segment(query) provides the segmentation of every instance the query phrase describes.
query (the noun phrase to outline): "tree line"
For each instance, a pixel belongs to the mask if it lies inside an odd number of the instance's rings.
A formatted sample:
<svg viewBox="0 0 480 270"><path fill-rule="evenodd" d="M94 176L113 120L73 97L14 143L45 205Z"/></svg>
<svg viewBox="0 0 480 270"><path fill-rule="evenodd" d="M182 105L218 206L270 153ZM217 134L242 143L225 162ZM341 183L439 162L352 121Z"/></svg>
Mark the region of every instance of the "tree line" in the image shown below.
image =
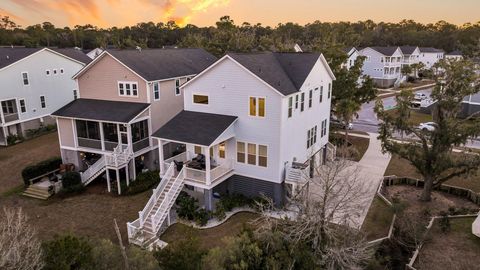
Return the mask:
<svg viewBox="0 0 480 270"><path fill-rule="evenodd" d="M474 23L469 23L459 26L443 21L435 23L424 24L409 20L404 20L398 23L374 22L370 20L354 22L325 22L317 21L304 25L290 22L279 24L273 27L247 23L237 24L228 16L221 17L215 26L200 27L190 24L180 28L173 20L166 23L142 22L132 26L103 29L90 24L59 28L49 22L22 27L8 17L0 15L0 45L7 46L11 45L33 47L51 46L62 47L79 47L83 49L91 49L99 47L131 48L138 46L146 48L157 48L167 46L194 47L202 47L216 55L221 55L229 51L243 52L268 50L273 51L293 51L293 45L297 43L308 50L321 51L333 47L342 47L391 46L410 45L439 48L449 52L455 50L461 50L466 56L480 56L480 22Z"/></svg>

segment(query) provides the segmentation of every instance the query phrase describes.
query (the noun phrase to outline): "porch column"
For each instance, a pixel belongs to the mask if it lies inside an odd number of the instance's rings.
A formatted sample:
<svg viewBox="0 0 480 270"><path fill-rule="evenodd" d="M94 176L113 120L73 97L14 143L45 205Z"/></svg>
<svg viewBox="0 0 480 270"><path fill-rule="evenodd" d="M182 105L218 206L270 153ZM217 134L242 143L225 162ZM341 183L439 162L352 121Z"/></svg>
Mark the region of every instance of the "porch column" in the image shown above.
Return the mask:
<svg viewBox="0 0 480 270"><path fill-rule="evenodd" d="M135 158L136 157L132 158L131 163L132 161L132 175L133 173L132 178L134 180L135 180L137 175L136 173L136 169Z"/></svg>
<svg viewBox="0 0 480 270"><path fill-rule="evenodd" d="M125 167L126 181L128 187L130 183L129 178L129 165L127 162L127 165Z"/></svg>
<svg viewBox="0 0 480 270"><path fill-rule="evenodd" d="M206 176L206 184L208 187L211 183L210 171L211 169L210 151L210 147L205 147L205 155L206 163L205 161L206 169L205 168Z"/></svg>
<svg viewBox="0 0 480 270"><path fill-rule="evenodd" d="M118 195L121 195L120 177L119 169L117 169L119 168L115 169L116 173L117 187Z"/></svg>
<svg viewBox="0 0 480 270"><path fill-rule="evenodd" d="M111 192L111 188L110 177L109 170L107 167L106 171L107 185L107 189L109 193Z"/></svg>
<svg viewBox="0 0 480 270"><path fill-rule="evenodd" d="M131 147L131 148L133 152L132 140L132 136L131 125L129 124L127 124L127 136L128 146Z"/></svg>
<svg viewBox="0 0 480 270"><path fill-rule="evenodd" d="M3 110L4 109L0 109L0 116L1 122L0 123L5 123L5 120ZM0 106L1 104L3 102L0 102ZM6 136L5 137L6 139Z"/></svg>
<svg viewBox="0 0 480 270"><path fill-rule="evenodd" d="M100 135L101 145L102 151L105 151L105 140L104 136L103 123L101 122L97 122L99 123L99 127Z"/></svg>
<svg viewBox="0 0 480 270"><path fill-rule="evenodd" d="M158 144L159 158L160 175L163 175L165 173L164 162L163 144L163 140L159 139L157 139Z"/></svg>
<svg viewBox="0 0 480 270"><path fill-rule="evenodd" d="M205 209L209 211L213 211L213 190L211 189L204 189L204 193Z"/></svg>

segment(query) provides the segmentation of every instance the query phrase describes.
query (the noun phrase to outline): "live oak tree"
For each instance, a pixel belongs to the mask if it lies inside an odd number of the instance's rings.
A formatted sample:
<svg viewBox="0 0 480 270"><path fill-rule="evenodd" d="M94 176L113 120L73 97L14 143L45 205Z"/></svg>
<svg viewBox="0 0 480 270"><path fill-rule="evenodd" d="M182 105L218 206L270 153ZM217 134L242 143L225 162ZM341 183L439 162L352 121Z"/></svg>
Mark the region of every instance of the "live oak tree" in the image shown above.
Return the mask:
<svg viewBox="0 0 480 270"><path fill-rule="evenodd" d="M465 97L480 91L480 83L472 62L468 60L456 61L441 61L438 66L438 70L441 71L436 79L436 85L432 91L431 98L436 101L432 113L436 122L434 130L419 130L416 125L409 120L411 102L414 95L408 91L402 91L397 98L397 110L395 114L386 112L381 101L377 101L375 109L378 117L381 121L379 128L379 138L382 142L383 151L397 155L409 161L424 178L424 187L421 197L421 201L430 201L432 189L455 177L466 176L470 173L475 173L480 163L480 156L465 150L459 153L453 153L454 147L464 146L468 140L480 134L480 118L476 117L480 113L475 113L463 119L457 117L461 111L462 101ZM403 133L411 135L415 138L407 141L397 141L394 136L395 133Z"/></svg>

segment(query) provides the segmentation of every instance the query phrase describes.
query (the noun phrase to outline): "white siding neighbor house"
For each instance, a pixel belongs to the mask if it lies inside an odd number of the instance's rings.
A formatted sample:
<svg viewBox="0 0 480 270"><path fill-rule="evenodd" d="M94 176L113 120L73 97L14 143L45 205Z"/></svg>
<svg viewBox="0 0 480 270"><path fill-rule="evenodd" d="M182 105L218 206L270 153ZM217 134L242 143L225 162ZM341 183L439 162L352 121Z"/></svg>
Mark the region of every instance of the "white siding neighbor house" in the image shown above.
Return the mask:
<svg viewBox="0 0 480 270"><path fill-rule="evenodd" d="M454 51L453 51L447 54L445 54L445 59L450 60L461 60L463 59L463 55L460 51L456 50Z"/></svg>
<svg viewBox="0 0 480 270"><path fill-rule="evenodd" d="M0 48L0 83L1 87L0 96L1 109L0 114L0 145L5 145L16 136L29 136L28 130L36 129L44 125L55 123L50 114L76 98L78 91L77 83L71 77L91 60L79 50L70 49L32 48L15 47L11 48Z"/></svg>
<svg viewBox="0 0 480 270"><path fill-rule="evenodd" d="M419 63L420 51L419 47L415 46L401 46L399 47L403 55L403 58L402 65L410 65L414 64Z"/></svg>
<svg viewBox="0 0 480 270"><path fill-rule="evenodd" d="M419 47L420 53L419 58L419 62L422 62L425 66L426 69L429 69L433 67L433 65L439 61L444 58L444 52L443 50L430 47Z"/></svg>
<svg viewBox="0 0 480 270"><path fill-rule="evenodd" d="M203 194L204 207L211 211L214 207L214 197L237 193L252 197L264 195L271 197L276 204L282 204L286 195L295 190L295 185L304 184L305 177L311 176L314 164L321 164L331 152L328 141L329 120L332 94L332 82L335 78L324 57L318 53L266 53L228 54L181 87L184 93L184 110L151 135L162 145L173 142L186 145L185 151L168 159L159 147L160 170L165 185L157 188L145 209L136 221L128 224L129 241L145 245L146 236L141 239L133 237L139 231L153 237L165 220L169 221L169 211L182 187ZM157 209L154 214L148 214L152 208Z"/></svg>
<svg viewBox="0 0 480 270"><path fill-rule="evenodd" d="M363 66L363 74L371 77L377 86L385 88L393 86L401 81L401 68L403 60L403 55L399 47L368 47L360 50L360 55L365 56L365 60Z"/></svg>
<svg viewBox="0 0 480 270"><path fill-rule="evenodd" d="M347 54L348 58L345 64L344 64L348 70L349 69L354 65L359 55L360 55L358 50L354 47L349 47L344 50L345 53Z"/></svg>

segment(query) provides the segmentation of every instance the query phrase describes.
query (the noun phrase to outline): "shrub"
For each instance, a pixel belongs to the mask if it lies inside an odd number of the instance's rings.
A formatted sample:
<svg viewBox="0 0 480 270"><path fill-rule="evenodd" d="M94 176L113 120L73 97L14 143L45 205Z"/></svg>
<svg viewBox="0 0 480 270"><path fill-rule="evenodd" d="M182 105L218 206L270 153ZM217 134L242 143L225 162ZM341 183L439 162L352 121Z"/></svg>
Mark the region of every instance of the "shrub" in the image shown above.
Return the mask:
<svg viewBox="0 0 480 270"><path fill-rule="evenodd" d="M245 196L241 194L234 194L230 195L225 195L220 198L220 205L222 205L225 211L230 211L234 208L248 205L252 205L253 201L252 199Z"/></svg>
<svg viewBox="0 0 480 270"><path fill-rule="evenodd" d="M150 171L142 173L141 173L137 176L135 181L131 182L129 186L127 187L122 187L122 192L124 189L123 195L132 195L144 192L156 186L160 181L159 171Z"/></svg>
<svg viewBox="0 0 480 270"><path fill-rule="evenodd" d="M93 261L93 256L92 247L87 239L70 235L65 235L63 236L56 236L53 240L43 243L44 259L45 265L44 270L54 269L92 269Z"/></svg>
<svg viewBox="0 0 480 270"><path fill-rule="evenodd" d="M198 204L198 200L190 196L185 192L181 192L178 197L176 201L176 203L179 208L177 209L177 213L179 217L189 220L194 220L195 216L196 213L199 207Z"/></svg>
<svg viewBox="0 0 480 270"><path fill-rule="evenodd" d="M36 129L27 129L26 132L28 138L31 138L39 136L50 132L56 130L56 125L45 125L47 126L42 126Z"/></svg>
<svg viewBox="0 0 480 270"><path fill-rule="evenodd" d="M205 209L199 209L199 210L195 212L194 217L196 224L200 226L205 226L207 223L211 215L211 213Z"/></svg>
<svg viewBox="0 0 480 270"><path fill-rule="evenodd" d="M29 180L39 176L55 170L59 168L59 167L62 163L62 159L59 157L55 157L43 161L36 164L30 165L26 167L22 170L22 176L25 184L26 186L30 185Z"/></svg>
<svg viewBox="0 0 480 270"><path fill-rule="evenodd" d="M80 173L72 171L73 172L66 172L62 180L63 192L68 193L79 193L85 190L85 188L81 180L81 176Z"/></svg>
<svg viewBox="0 0 480 270"><path fill-rule="evenodd" d="M173 242L163 249L158 250L154 251L154 256L157 260L160 267L165 270L174 270L178 269L189 270L194 270L201 269L201 261L205 253L200 247L199 239L188 235L180 240Z"/></svg>
<svg viewBox="0 0 480 270"><path fill-rule="evenodd" d="M225 210L222 204L218 203L216 205L216 209L214 213L213 212L213 216L219 220L220 221L226 218L226 215Z"/></svg>
<svg viewBox="0 0 480 270"><path fill-rule="evenodd" d="M9 145L13 145L24 140L23 136L22 136L18 134L16 135L8 135L6 139L7 140L7 144Z"/></svg>
<svg viewBox="0 0 480 270"><path fill-rule="evenodd" d="M450 223L450 219L448 217L448 213L443 211L441 211L440 214L441 218L439 220L439 225L442 232L445 233L449 231L450 231L451 227Z"/></svg>

